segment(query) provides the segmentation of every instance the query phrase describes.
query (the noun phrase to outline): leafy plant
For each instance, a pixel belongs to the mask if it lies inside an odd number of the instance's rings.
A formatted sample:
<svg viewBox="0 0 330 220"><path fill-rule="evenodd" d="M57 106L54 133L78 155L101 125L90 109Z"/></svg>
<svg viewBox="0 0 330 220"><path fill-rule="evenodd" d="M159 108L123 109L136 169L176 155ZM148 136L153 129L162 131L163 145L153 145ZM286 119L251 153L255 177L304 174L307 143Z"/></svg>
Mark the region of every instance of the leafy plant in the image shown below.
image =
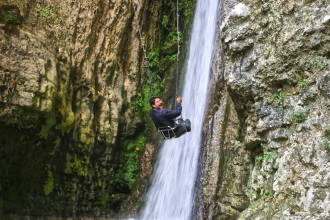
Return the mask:
<svg viewBox="0 0 330 220"><path fill-rule="evenodd" d="M158 50L154 50L154 51L149 52L147 56L149 62L149 66L150 68L154 68L158 66L159 64L159 52Z"/></svg>
<svg viewBox="0 0 330 220"><path fill-rule="evenodd" d="M48 171L48 176L46 184L44 186L44 193L46 196L50 194L53 191L54 187L54 179L53 175L51 171Z"/></svg>
<svg viewBox="0 0 330 220"><path fill-rule="evenodd" d="M324 129L325 135L330 136L330 126L328 127L327 127ZM330 137L329 138L330 140Z"/></svg>
<svg viewBox="0 0 330 220"><path fill-rule="evenodd" d="M313 57L310 59L310 63L313 68L321 70L325 69L330 63L330 60L322 56L317 55L315 51L314 51L309 54Z"/></svg>
<svg viewBox="0 0 330 220"><path fill-rule="evenodd" d="M260 199L263 200L268 199L273 197L273 193L267 192L266 193L262 195Z"/></svg>
<svg viewBox="0 0 330 220"><path fill-rule="evenodd" d="M304 122L306 120L309 113L309 109L301 109L303 110L299 110L292 113L292 121L296 124Z"/></svg>
<svg viewBox="0 0 330 220"><path fill-rule="evenodd" d="M191 19L193 15L194 5L194 1L190 0L184 0L182 1L181 1L179 5L180 10L180 12L181 10L184 17L184 21L185 25L188 25L189 23L192 19Z"/></svg>
<svg viewBox="0 0 330 220"><path fill-rule="evenodd" d="M324 143L323 145L325 149L328 153L330 156L330 127L326 127L324 130Z"/></svg>
<svg viewBox="0 0 330 220"><path fill-rule="evenodd" d="M276 93L272 95L272 100L277 103L283 103L284 99L284 94L281 92L277 93Z"/></svg>
<svg viewBox="0 0 330 220"><path fill-rule="evenodd" d="M7 24L17 25L21 23L21 18L20 20L19 12L13 9L3 9L5 10L0 10L0 22Z"/></svg>
<svg viewBox="0 0 330 220"><path fill-rule="evenodd" d="M170 62L172 62L176 60L177 56L178 55L175 54L171 55L165 56L165 60L166 60Z"/></svg>
<svg viewBox="0 0 330 220"><path fill-rule="evenodd" d="M60 11L59 8L55 7L43 7L39 6L35 8L35 10L39 16L46 18L48 21L56 23L59 23L60 19L59 20L59 15Z"/></svg>
<svg viewBox="0 0 330 220"><path fill-rule="evenodd" d="M122 161L117 176L117 180L119 183L127 186L129 190L132 190L137 180L140 168L140 160L139 162L140 154L141 150L144 149L146 140L144 133L142 133L134 139L128 142L127 144L126 151L125 151L121 161Z"/></svg>
<svg viewBox="0 0 330 220"><path fill-rule="evenodd" d="M169 22L169 17L166 15L164 15L162 19L162 24L165 28L168 24Z"/></svg>
<svg viewBox="0 0 330 220"><path fill-rule="evenodd" d="M297 85L300 87L305 87L307 85L308 81L309 80L306 79L298 81Z"/></svg>
<svg viewBox="0 0 330 220"><path fill-rule="evenodd" d="M325 150L330 151L330 142L325 142L324 145Z"/></svg>
<svg viewBox="0 0 330 220"><path fill-rule="evenodd" d="M256 160L259 161L266 161L274 157L276 155L272 152L264 152L263 155L257 157Z"/></svg>

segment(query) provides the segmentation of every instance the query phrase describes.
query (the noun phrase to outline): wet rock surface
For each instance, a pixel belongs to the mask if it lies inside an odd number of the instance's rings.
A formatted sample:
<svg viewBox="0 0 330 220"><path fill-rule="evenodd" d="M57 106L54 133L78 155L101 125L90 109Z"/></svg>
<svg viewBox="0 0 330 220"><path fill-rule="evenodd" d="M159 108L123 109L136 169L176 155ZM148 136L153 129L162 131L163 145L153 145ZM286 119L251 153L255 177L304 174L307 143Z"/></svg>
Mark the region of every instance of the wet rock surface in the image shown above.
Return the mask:
<svg viewBox="0 0 330 220"><path fill-rule="evenodd" d="M154 126L147 119L145 100L152 93L143 94L150 85L143 58L146 54L152 58L153 83L162 88L162 93L172 97L172 82L176 57L176 40L173 29L176 25L175 18L175 5L165 1L133 0L108 1L98 0L85 1L49 0L41 1L19 0L0 0L0 174L0 220L2 215L11 214L18 216L51 216L66 217L115 216L118 212L133 213L140 207L148 176L151 174L156 141ZM192 18L193 1L185 1L179 6L182 13L180 22L183 40L189 25L187 17ZM142 48L143 43L148 53L144 54ZM182 45L182 56L184 56L184 46Z"/></svg>
<svg viewBox="0 0 330 220"><path fill-rule="evenodd" d="M201 153L201 162L200 181L198 185L197 208L196 219L330 219L330 187L329 136L327 132L330 126L330 104L329 87L330 65L330 38L329 13L330 7L328 1L246 1L224 1L221 10L221 19L219 24L218 47L215 53L213 72L214 84L210 90L212 95L204 129L204 142Z"/></svg>

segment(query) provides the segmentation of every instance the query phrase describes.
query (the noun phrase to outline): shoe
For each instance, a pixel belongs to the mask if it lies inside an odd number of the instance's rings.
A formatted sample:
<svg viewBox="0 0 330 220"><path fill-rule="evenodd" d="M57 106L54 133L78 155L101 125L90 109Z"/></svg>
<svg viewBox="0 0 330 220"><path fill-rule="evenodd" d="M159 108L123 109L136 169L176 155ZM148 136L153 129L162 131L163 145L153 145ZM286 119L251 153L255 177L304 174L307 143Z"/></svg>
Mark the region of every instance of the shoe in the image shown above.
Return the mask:
<svg viewBox="0 0 330 220"><path fill-rule="evenodd" d="M186 119L185 121L185 125L187 132L190 132L191 130L191 123L189 119Z"/></svg>

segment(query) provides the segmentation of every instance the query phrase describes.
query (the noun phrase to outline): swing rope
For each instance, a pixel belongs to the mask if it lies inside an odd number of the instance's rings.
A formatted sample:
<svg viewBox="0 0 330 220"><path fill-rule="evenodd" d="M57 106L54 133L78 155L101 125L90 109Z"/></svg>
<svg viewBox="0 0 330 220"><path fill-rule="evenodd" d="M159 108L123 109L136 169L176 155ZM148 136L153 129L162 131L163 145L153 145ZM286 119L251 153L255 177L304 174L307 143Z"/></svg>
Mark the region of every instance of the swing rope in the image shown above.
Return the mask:
<svg viewBox="0 0 330 220"><path fill-rule="evenodd" d="M177 46L176 63L176 78L175 93L174 100L177 97L178 93L179 74L179 64L180 46L180 39L179 22L179 0L177 0L176 3L176 22L177 40Z"/></svg>
<svg viewBox="0 0 330 220"><path fill-rule="evenodd" d="M176 63L176 81L175 90L174 101L174 105L175 107L176 99L177 95L178 97L179 77L179 65L180 47L180 38L179 21L179 0L177 0L176 3L176 22L177 40L177 46ZM182 120L182 112L178 118Z"/></svg>

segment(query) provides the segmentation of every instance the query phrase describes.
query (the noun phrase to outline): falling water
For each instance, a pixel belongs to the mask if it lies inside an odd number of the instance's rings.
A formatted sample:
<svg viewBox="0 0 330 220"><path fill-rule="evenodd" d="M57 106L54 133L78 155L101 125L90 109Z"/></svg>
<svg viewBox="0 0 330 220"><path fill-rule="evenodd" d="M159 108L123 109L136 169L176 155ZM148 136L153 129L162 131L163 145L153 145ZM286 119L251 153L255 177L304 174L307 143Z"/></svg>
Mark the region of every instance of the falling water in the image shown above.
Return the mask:
<svg viewBox="0 0 330 220"><path fill-rule="evenodd" d="M176 139L167 140L160 151L151 187L148 192L146 206L142 213L141 220L187 220L191 218L191 214L194 198L194 188L197 171L197 167L201 137L201 131L207 96L208 87L211 65L211 60L215 39L215 34L218 4L219 0L197 0L196 7L195 16L193 25L186 72L185 77L183 95L183 117L191 119L192 125L192 131Z"/></svg>

